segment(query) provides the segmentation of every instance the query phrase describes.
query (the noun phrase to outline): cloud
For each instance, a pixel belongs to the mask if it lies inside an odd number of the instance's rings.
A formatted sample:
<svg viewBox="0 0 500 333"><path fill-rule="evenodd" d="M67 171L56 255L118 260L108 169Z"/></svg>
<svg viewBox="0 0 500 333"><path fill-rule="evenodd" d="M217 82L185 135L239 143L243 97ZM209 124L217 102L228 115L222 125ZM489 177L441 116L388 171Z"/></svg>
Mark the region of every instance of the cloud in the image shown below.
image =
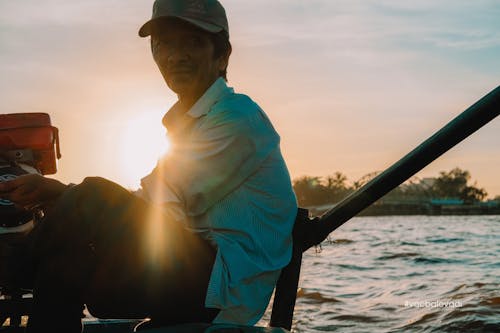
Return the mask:
<svg viewBox="0 0 500 333"><path fill-rule="evenodd" d="M0 1L0 21L2 26L20 27L31 26L48 26L53 25L63 27L81 25L86 26L105 25L113 24L130 20L137 20L141 21L141 14L146 18L150 15L150 5L146 5L143 1L108 0L104 1L98 0L74 1L56 0L44 0L43 2L32 0L26 0L22 1Z"/></svg>
<svg viewBox="0 0 500 333"><path fill-rule="evenodd" d="M344 44L348 41L350 46L365 46L382 48L405 41L405 46L425 44L429 47L474 48L486 48L498 46L500 41L500 24L498 20L500 13L500 3L492 1L476 1L472 4L468 1L330 1L266 1L258 0L253 2L227 1L228 12L239 18L230 24L248 44L259 45L270 45L291 42L300 43L306 41L315 42L319 45L328 44Z"/></svg>

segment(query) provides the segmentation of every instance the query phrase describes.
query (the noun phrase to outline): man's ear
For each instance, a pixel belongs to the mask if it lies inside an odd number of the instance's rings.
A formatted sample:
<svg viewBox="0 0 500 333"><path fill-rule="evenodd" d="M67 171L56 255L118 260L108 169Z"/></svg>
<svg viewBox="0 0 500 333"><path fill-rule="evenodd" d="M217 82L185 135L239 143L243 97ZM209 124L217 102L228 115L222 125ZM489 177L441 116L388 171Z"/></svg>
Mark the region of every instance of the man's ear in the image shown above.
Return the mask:
<svg viewBox="0 0 500 333"><path fill-rule="evenodd" d="M219 71L223 71L227 69L228 65L228 62L226 57L221 56L219 59L219 63L218 67Z"/></svg>
<svg viewBox="0 0 500 333"><path fill-rule="evenodd" d="M219 70L222 71L226 70L228 66L229 58L232 52L232 48L231 45L228 49L226 54L220 56L219 65Z"/></svg>

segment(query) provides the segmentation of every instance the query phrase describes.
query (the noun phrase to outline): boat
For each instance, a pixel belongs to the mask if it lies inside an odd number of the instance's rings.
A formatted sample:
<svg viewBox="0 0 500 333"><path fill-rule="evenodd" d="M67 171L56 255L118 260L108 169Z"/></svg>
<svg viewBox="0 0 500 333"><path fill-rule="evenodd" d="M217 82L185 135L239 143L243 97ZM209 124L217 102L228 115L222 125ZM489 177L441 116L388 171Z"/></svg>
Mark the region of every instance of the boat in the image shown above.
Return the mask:
<svg viewBox="0 0 500 333"><path fill-rule="evenodd" d="M320 217L310 218L307 210L299 208L293 231L293 248L291 261L282 271L275 290L271 318L269 327L251 327L247 326L189 323L180 325L141 329L141 321L126 319L93 319L84 321L84 332L105 333L124 333L136 331L154 333L233 333L285 333L291 330L293 316L303 252L325 240L330 233L390 191L411 177L430 163L500 114L500 86L499 86L470 107L417 147L372 180L350 195ZM23 332L23 316L29 315L32 299L26 296L25 292L17 290L9 290L0 301L0 320L9 318L9 324L1 328L5 332Z"/></svg>

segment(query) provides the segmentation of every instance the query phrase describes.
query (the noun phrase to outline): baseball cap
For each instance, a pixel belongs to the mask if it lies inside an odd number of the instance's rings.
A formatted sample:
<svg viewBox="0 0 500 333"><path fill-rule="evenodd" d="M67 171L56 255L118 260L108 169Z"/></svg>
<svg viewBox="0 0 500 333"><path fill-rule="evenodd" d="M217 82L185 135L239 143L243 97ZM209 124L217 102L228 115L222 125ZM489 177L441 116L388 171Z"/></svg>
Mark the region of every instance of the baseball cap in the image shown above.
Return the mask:
<svg viewBox="0 0 500 333"><path fill-rule="evenodd" d="M190 23L206 31L213 33L217 33L223 31L229 36L228 23L225 10L218 0L156 0L153 5L153 9L152 18L143 25L139 31L139 37L145 37L151 35L154 26L163 18L177 18Z"/></svg>

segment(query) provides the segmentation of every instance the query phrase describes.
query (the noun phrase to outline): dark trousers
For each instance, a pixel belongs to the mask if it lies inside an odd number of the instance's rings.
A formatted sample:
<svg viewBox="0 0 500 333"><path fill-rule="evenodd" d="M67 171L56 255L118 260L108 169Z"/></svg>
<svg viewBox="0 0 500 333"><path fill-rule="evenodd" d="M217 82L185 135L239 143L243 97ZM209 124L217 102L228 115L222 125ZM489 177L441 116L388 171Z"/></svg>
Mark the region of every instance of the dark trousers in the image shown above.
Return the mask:
<svg viewBox="0 0 500 333"><path fill-rule="evenodd" d="M154 207L118 185L101 178L86 178L81 184L68 189L31 233L30 251L32 257L34 301L33 310L28 322L28 332L80 332L82 311L84 303L92 315L102 318L140 318L149 317L160 324L177 324L187 322L211 322L218 313L218 309L205 309L204 302L207 288L215 256L215 249L210 243L194 233L186 230L180 223L175 221L162 210Z"/></svg>

